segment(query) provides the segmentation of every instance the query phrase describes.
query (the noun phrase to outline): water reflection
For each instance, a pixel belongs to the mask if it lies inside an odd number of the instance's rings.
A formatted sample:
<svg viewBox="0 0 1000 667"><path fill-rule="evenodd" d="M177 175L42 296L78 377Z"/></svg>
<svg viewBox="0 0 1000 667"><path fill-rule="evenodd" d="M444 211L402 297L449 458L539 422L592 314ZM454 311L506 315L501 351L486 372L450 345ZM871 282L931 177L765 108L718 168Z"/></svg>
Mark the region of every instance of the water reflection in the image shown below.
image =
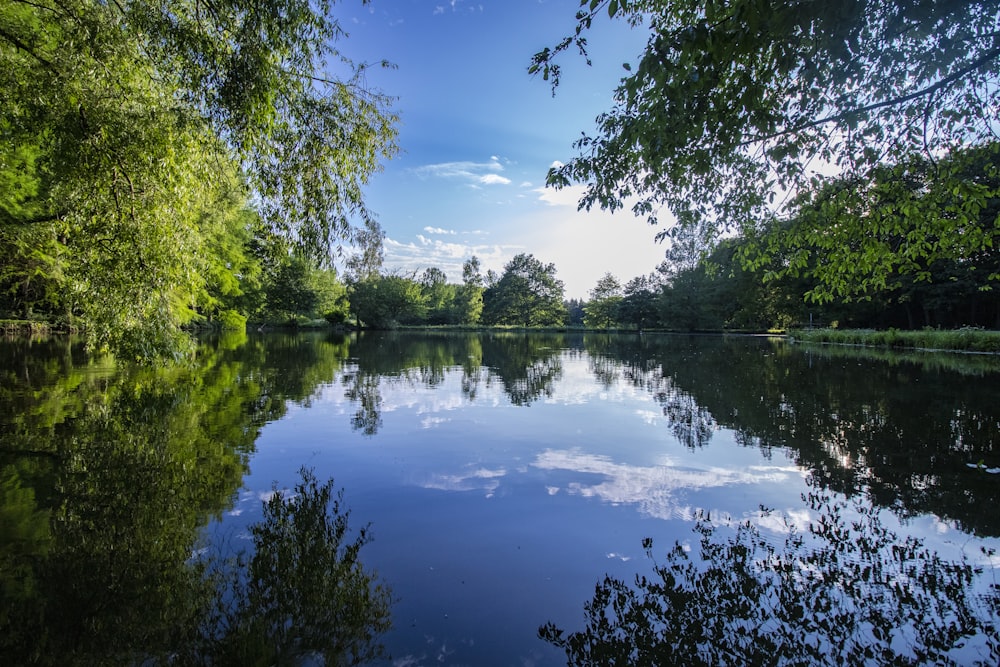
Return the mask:
<svg viewBox="0 0 1000 667"><path fill-rule="evenodd" d="M574 450L547 450L538 455L532 466L547 471L570 471L586 476L593 476L600 480L592 484L572 482L565 487L568 493L585 497L596 497L607 503L634 505L647 516L664 519L679 517L691 518L695 510L681 502L682 493L745 484L781 483L801 476L800 470L755 466L745 469L715 467L706 469L688 469L665 461L655 466L636 466L613 461L610 457Z"/></svg>
<svg viewBox="0 0 1000 667"><path fill-rule="evenodd" d="M231 508L267 424L289 429L280 445L332 450L355 438L365 447L336 449L338 466L380 476L372 494L407 508L406 522L426 520L449 532L443 543L466 539L498 553L507 543L493 536L473 542L475 530L573 531L569 523L598 521L561 513L567 499L594 499L590 506L636 508L643 517L694 519L702 505L800 487L806 476L822 491L888 508L902 519L930 515L977 536L1000 536L1000 517L985 509L1000 501L997 477L1000 416L997 360L930 361L939 357L865 357L832 348L803 348L775 340L653 336L394 333L386 335L325 336L271 335L206 340L192 365L157 369L122 367L107 358L87 358L76 345L48 342L0 344L0 653L23 662L78 656L132 656L138 646L153 652L176 644L214 592L192 568L189 556L205 525ZM447 494L416 495L412 489L485 499L512 512L488 522L443 504L423 509ZM786 530L772 515L759 515L753 525L769 532ZM550 524L534 526L533 515L551 511ZM621 514L602 518L604 529L622 524ZM628 545L602 545L602 553L623 554ZM475 569L484 547L472 556L456 555ZM803 531L810 519L785 509ZM543 557L559 548L546 543Z"/></svg>
<svg viewBox="0 0 1000 667"><path fill-rule="evenodd" d="M490 334L479 336L387 333L376 335L362 335L355 339L351 352L353 364L341 378L346 397L357 406L351 420L353 428L369 436L377 434L382 425L383 391L389 388L437 388L443 384L448 373L461 369L462 395L470 401L476 400L483 388L500 384L512 405L527 406L544 397L551 397L562 370L560 357L565 340L559 335Z"/></svg>
<svg viewBox="0 0 1000 667"><path fill-rule="evenodd" d="M564 378L564 363L583 353L595 384L605 392L619 385L648 393L650 404L678 443L693 451L708 446L720 428L732 430L738 442L767 456L775 449L792 452L796 461L824 487L850 496L859 493L905 517L932 513L978 535L1000 536L1000 515L980 510L1000 501L1000 489L990 475L968 466L984 460L986 469L997 464L996 442L1000 442L1000 411L996 402L997 362L980 358L940 361L948 355L880 359L885 353L845 352L836 348L803 348L772 340L606 335L567 336L391 334L384 336L363 336L350 344L352 366L341 377L347 399L356 407L351 424L366 435L375 435L383 425L384 391L442 388L451 374L460 373L462 398L472 404L498 386L510 404L521 407L548 400L562 400L578 388Z"/></svg>
<svg viewBox="0 0 1000 667"><path fill-rule="evenodd" d="M926 549L918 539L904 538L887 529L871 507L834 500L829 494L814 491L807 495L808 507L816 516L804 531L786 523L784 542L776 545L750 520L737 524L734 532L707 515L699 516L694 532L700 536L700 553L693 557L682 543L676 543L661 562L654 555L652 539L643 541L647 556L654 563L650 576L637 576L633 584L607 575L585 607L586 627L569 633L550 622L540 627L538 636L564 651L569 665L702 665L747 664L803 665L996 664L1000 656L1000 589L977 588L979 571L966 561L951 562Z"/></svg>
<svg viewBox="0 0 1000 667"><path fill-rule="evenodd" d="M827 348L798 348L775 340L749 344L744 340L674 338L652 342L650 337L586 338L589 354L619 361L622 380L644 389L660 404L677 439L688 447L704 447L719 426L733 430L740 444L759 449L766 457L774 447L793 452L797 462L825 487L849 495L864 493L880 506L890 507L902 517L931 513L956 522L960 529L981 535L1000 536L1000 516L981 510L1000 501L1000 489L989 474L977 474L967 463L998 460L995 443L1000 442L1000 410L996 401L1000 371L996 359L973 358L947 362L948 354L881 360L885 354ZM607 382L609 361L603 361L602 382Z"/></svg>
<svg viewBox="0 0 1000 667"><path fill-rule="evenodd" d="M79 347L63 341L18 341L1 344L0 375L0 545L0 653L5 664L123 664L186 644L214 590L188 561L201 527L227 507L240 485L261 426L283 415L290 402L307 403L320 383L333 378L347 349L336 341L283 338L249 341L244 336L211 340L199 348L198 364L155 369L119 366L109 358L88 359Z"/></svg>

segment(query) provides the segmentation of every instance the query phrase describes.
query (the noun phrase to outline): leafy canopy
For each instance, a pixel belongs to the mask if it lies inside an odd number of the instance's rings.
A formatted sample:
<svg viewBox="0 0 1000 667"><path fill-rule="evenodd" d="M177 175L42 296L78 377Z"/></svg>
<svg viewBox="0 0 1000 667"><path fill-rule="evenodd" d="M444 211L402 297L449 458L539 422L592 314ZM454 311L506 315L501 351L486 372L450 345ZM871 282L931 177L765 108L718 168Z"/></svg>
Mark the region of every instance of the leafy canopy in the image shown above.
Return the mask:
<svg viewBox="0 0 1000 667"><path fill-rule="evenodd" d="M562 302L564 293L564 283L556 277L556 267L553 263L545 264L530 254L522 253L512 258L504 267L504 272L497 282L486 289L483 295L483 319L486 323L529 327L538 326L560 325L564 323L567 314Z"/></svg>
<svg viewBox="0 0 1000 667"><path fill-rule="evenodd" d="M362 187L381 160L395 153L395 116L389 109L391 99L365 86L366 65L352 62L338 48L345 33L332 15L332 0L202 0L101 2L97 0L13 0L0 5L0 223L0 240L23 268L14 279L19 290L33 278L55 279L67 303L67 315L81 315L98 344L130 349L140 356L174 345L177 326L191 316L185 309L203 291L205 267L215 261L208 241L218 220L251 203L266 226L317 258L342 245L371 249L380 245L382 233L362 198Z"/></svg>
<svg viewBox="0 0 1000 667"><path fill-rule="evenodd" d="M560 79L559 54L574 47L587 54L587 31L603 14L648 28L650 38L636 63L624 63L626 73L615 90L613 107L597 118L597 131L576 141L577 157L549 171L548 184L561 188L580 181L588 184L579 206L615 210L628 205L655 224L663 208L676 216L678 224L660 234L678 243L692 238L711 243L724 229L750 232L777 214L795 213L794 194L819 185L830 172L866 182L878 165L904 164L915 154L931 158L994 139L1000 107L1000 6L990 1L910 0L800 0L792 3L766 0L581 0L574 33L535 55L529 70L558 85ZM957 172L942 167L935 179L954 184L961 182ZM953 235L962 234L960 220L946 231ZM857 250L863 257L867 247L861 238Z"/></svg>

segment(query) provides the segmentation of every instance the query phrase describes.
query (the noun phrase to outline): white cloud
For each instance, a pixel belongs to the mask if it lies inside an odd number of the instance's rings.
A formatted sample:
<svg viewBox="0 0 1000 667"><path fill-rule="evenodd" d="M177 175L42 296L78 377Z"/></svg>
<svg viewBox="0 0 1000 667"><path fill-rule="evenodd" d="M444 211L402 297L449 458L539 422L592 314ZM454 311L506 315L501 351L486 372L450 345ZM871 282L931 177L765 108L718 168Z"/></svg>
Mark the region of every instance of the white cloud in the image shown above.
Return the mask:
<svg viewBox="0 0 1000 667"><path fill-rule="evenodd" d="M449 278L451 282L460 282L463 262L475 254L481 260L483 274L489 269L499 270L514 255L525 250L521 246L496 244L448 242L418 234L416 236L417 242L404 243L388 237L384 241L386 267L391 270L400 270L404 272L419 271L433 266L442 270ZM464 235L485 235L485 231L476 230L462 233Z"/></svg>
<svg viewBox="0 0 1000 667"><path fill-rule="evenodd" d="M541 470L558 470L578 473L585 478L596 475L604 478L600 483L572 482L565 487L570 494L598 498L607 503L634 505L645 515L667 519L687 516L689 508L679 502L679 493L741 484L780 483L789 477L789 473L779 469L733 469L717 467L698 469L676 467L668 461L658 466L638 466L615 462L606 456L587 453L579 450L555 450L549 449L537 455L533 465Z"/></svg>
<svg viewBox="0 0 1000 667"><path fill-rule="evenodd" d="M434 178L451 179L464 181L472 187L477 187L477 184L492 185L505 185L511 183L510 179L499 175L504 169L501 159L494 155L488 162L456 161L424 165L413 169L412 173L422 178Z"/></svg>
<svg viewBox="0 0 1000 667"><path fill-rule="evenodd" d="M433 11L433 15L437 15L442 14L444 13L445 9L444 7L439 5L440 6L435 6L434 10Z"/></svg>
<svg viewBox="0 0 1000 667"><path fill-rule="evenodd" d="M429 234L448 235L455 235L457 232L454 230L445 229L436 227L427 226L422 229Z"/></svg>
<svg viewBox="0 0 1000 667"><path fill-rule="evenodd" d="M436 474L421 485L425 488L452 491L462 491L481 490L485 492L486 497L492 497L499 486L502 478L507 475L507 471L503 468L492 470L484 468L475 469L463 474L450 475L446 474Z"/></svg>

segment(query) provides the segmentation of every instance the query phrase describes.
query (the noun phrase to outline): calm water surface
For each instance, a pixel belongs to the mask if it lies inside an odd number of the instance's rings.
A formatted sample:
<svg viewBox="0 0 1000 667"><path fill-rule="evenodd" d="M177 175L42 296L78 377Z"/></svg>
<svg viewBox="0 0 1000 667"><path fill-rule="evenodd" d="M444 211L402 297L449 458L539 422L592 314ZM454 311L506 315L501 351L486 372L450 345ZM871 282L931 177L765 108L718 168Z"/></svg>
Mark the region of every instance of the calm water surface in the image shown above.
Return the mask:
<svg viewBox="0 0 1000 667"><path fill-rule="evenodd" d="M374 539L362 557L394 591L393 630L384 639L395 665L539 665L565 663L563 652L538 638L538 626L549 621L571 631L584 625L583 606L606 574L628 581L653 569L642 548L646 537L663 553L676 542L696 550L695 518L706 515L722 527L748 521L777 546L793 526L803 530L818 513L802 497L816 489L878 509L879 520L902 538L913 535L945 559L965 560L990 572L1000 561L981 552L1000 543L1000 361L990 357L918 354L899 356L793 345L778 339L623 335L474 335L401 333L351 336L276 334L205 341L192 368L127 369L60 342L8 342L0 346L0 575L6 599L0 622L50 656L63 651L121 651L122 634L154 643L158 625L171 620L174 591L193 548L236 550L272 488L291 488L304 465L343 488L354 524L370 523Z"/></svg>

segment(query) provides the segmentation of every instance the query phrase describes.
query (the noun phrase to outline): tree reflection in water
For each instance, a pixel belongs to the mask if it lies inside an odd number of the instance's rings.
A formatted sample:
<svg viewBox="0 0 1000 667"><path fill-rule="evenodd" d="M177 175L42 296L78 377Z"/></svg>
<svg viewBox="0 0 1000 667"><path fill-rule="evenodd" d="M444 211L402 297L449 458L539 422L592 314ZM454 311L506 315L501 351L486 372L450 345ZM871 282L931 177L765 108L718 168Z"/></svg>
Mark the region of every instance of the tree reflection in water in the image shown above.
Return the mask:
<svg viewBox="0 0 1000 667"><path fill-rule="evenodd" d="M788 537L776 547L752 520L738 524L732 534L708 516L699 517L694 531L700 536L700 560L693 559L678 541L660 564L654 559L651 539L643 545L654 566L652 576L638 575L632 585L608 575L597 587L594 597L585 604L586 628L568 634L550 622L539 629L539 637L565 651L569 665L689 665L754 664L806 665L997 664L1000 659L1000 586L981 581L982 570L964 560L952 563L927 550L917 538L901 539L881 523L877 510L858 502L851 506L817 490L803 497L818 517L804 532L783 521ZM774 518L762 507L760 519Z"/></svg>
<svg viewBox="0 0 1000 667"><path fill-rule="evenodd" d="M80 347L60 341L6 343L0 346L0 583L0 665L252 664L251 655L276 663L307 651L341 664L379 654L376 639L387 623L387 593L361 567L356 553L368 540L367 527L350 540L345 534L348 513L325 486L306 476L294 499L275 496L265 512L265 521L252 529L257 550L250 558L191 562L192 549L204 524L224 510L239 487L262 424L282 416L291 401L307 403L321 384L334 378L348 349L342 340L278 336L263 341L239 335L201 346L198 364L139 369L84 355ZM322 633L330 643L319 645L315 638Z"/></svg>
<svg viewBox="0 0 1000 667"><path fill-rule="evenodd" d="M482 386L498 383L513 405L525 407L540 399L552 396L556 384L562 376L561 356L565 345L564 336L545 334L492 334L477 336L417 333L405 334L392 332L358 336L352 348L357 364L345 370L340 379L345 397L357 406L351 418L352 428L369 436L375 436L382 426L383 390L393 386L433 389L442 385L450 369L461 368L462 395L470 402L475 400Z"/></svg>
<svg viewBox="0 0 1000 667"><path fill-rule="evenodd" d="M359 551L371 540L368 526L361 528L352 539L349 530L349 512L343 505L342 492L334 496L332 479L320 485L311 471L302 469L302 480L288 496L276 489L265 503L263 520L250 528L254 550L248 558L242 554L225 562L208 562L210 577L218 586L215 604L202 623L197 639L184 654L172 656L171 663L226 665L290 665L308 662L329 665L356 665L386 656L378 638L390 628L391 592L360 562Z"/></svg>

